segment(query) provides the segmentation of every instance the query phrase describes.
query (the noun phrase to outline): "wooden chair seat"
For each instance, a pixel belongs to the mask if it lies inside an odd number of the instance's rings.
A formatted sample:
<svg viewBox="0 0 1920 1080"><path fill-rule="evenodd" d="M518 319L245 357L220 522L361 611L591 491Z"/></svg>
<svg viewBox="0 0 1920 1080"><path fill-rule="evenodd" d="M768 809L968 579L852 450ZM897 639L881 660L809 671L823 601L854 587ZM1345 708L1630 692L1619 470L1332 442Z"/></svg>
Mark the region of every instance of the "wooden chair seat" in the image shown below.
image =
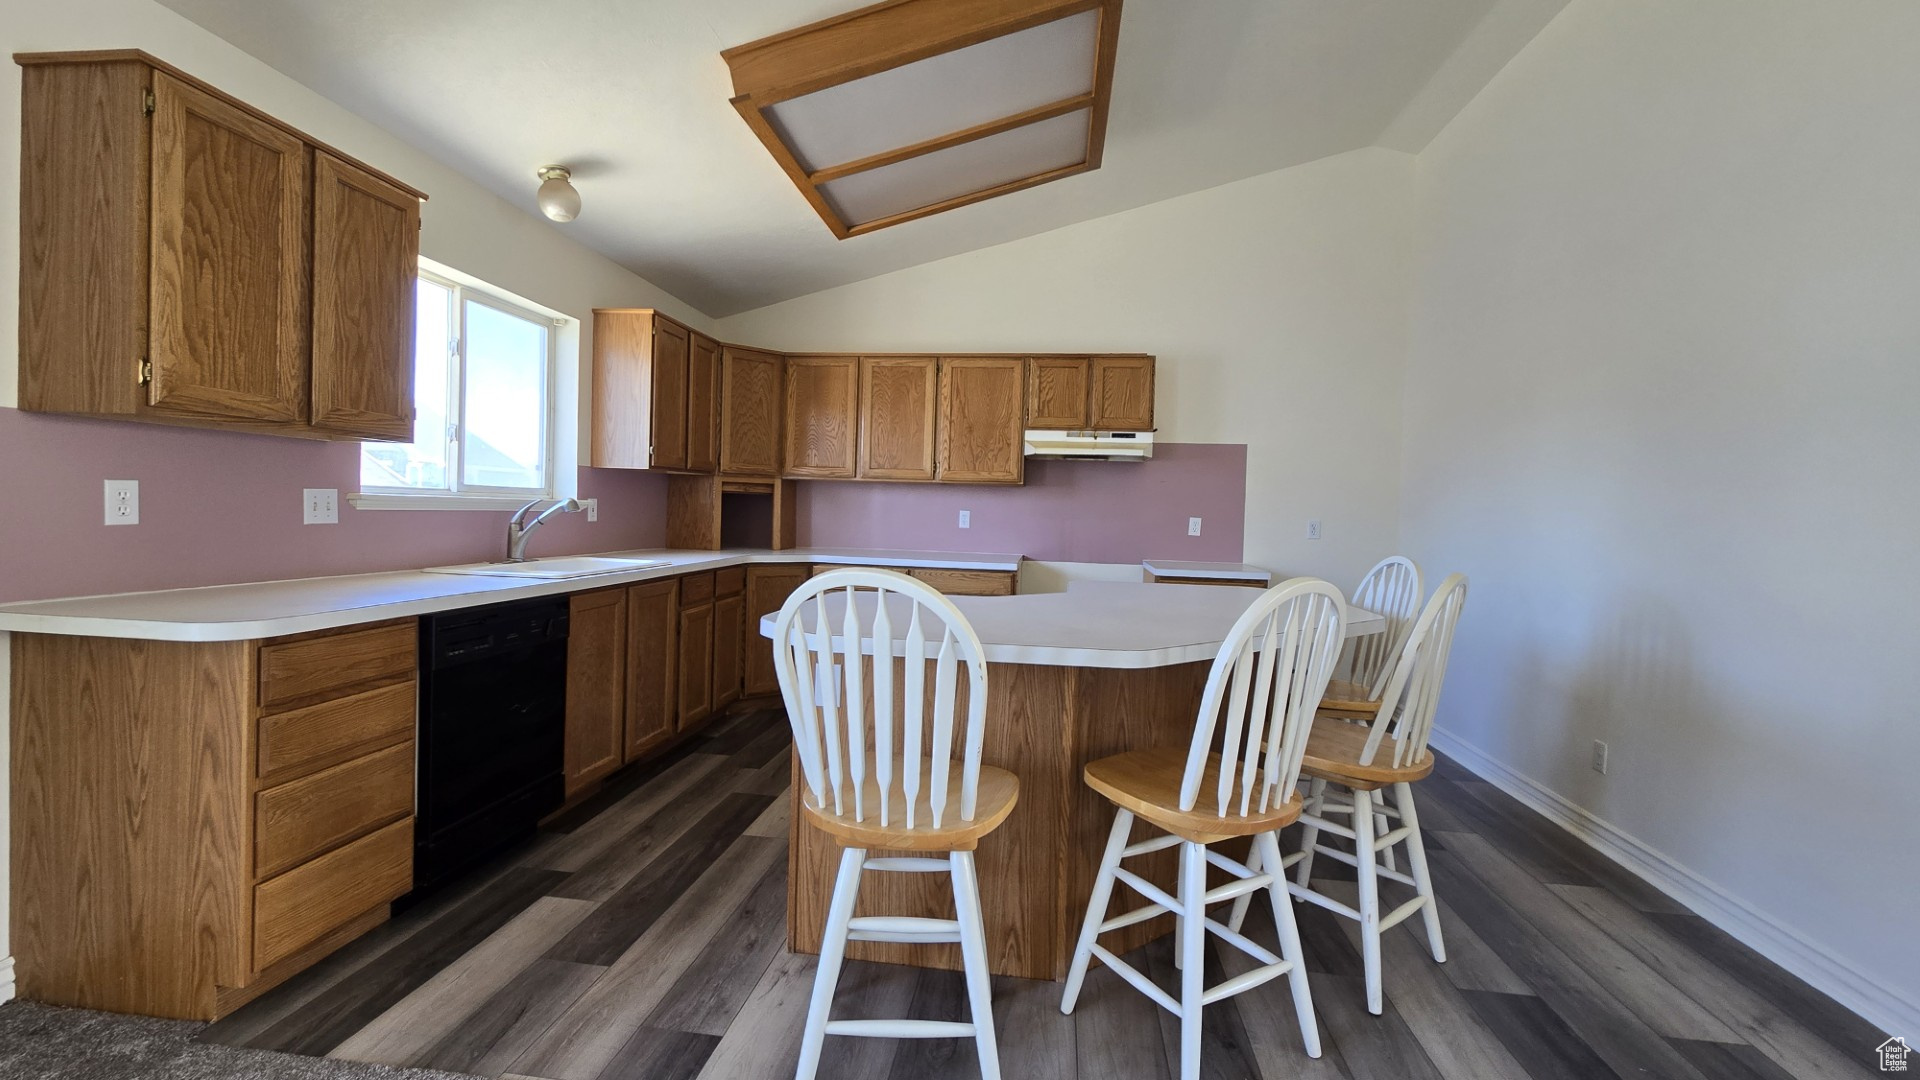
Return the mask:
<svg viewBox="0 0 1920 1080"><path fill-rule="evenodd" d="M1330 681L1318 707L1318 713L1349 719L1371 720L1379 714L1380 702L1369 698L1366 688L1349 681L1336 679Z"/></svg>
<svg viewBox="0 0 1920 1080"><path fill-rule="evenodd" d="M924 788L918 795L913 828L906 828L906 803L899 779L903 766L896 761L886 825L881 825L879 786L870 769L864 788L865 821L853 821L851 803L845 804L849 816L841 817L813 805L812 797L802 797L803 816L810 825L835 838L842 847L898 851L931 852L973 851L981 838L1004 822L1017 803L1020 782L1015 774L996 767L981 765L976 798L976 815L972 821L961 821L961 785L951 784L942 816L942 827L934 828L928 793ZM949 774L957 779L962 775L962 762L952 761Z"/></svg>
<svg viewBox="0 0 1920 1080"><path fill-rule="evenodd" d="M1385 741L1377 750L1374 764L1362 765L1359 760L1370 732L1370 726L1336 720L1320 720L1311 730L1302 764L1302 773L1310 777L1327 780L1351 788L1372 791L1398 783L1416 781L1431 774L1435 758L1429 749L1418 762L1399 768L1391 767L1392 745Z"/></svg>
<svg viewBox="0 0 1920 1080"><path fill-rule="evenodd" d="M1107 799L1164 831L1195 843L1208 844L1231 838L1270 832L1294 823L1301 811L1302 801L1297 792L1291 792L1288 801L1261 813L1255 807L1244 817L1233 814L1223 818L1215 811L1220 765L1219 754L1211 754L1201 781L1201 797L1192 811L1179 810L1180 791L1188 753L1184 748L1165 747L1124 753L1093 761L1083 769L1084 782Z"/></svg>

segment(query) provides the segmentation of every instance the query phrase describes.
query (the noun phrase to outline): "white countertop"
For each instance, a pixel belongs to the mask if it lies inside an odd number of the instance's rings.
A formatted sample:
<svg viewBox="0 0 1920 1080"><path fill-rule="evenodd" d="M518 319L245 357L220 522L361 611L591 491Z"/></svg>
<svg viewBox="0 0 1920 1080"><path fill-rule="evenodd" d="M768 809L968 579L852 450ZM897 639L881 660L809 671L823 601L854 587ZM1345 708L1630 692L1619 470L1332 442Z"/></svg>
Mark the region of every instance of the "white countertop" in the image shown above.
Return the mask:
<svg viewBox="0 0 1920 1080"><path fill-rule="evenodd" d="M701 570L753 563L846 563L867 565L1017 571L1022 557L1018 554L834 549L699 551L650 550L597 553L617 556L668 560L666 565L565 580L537 580L400 571L0 604L0 631L173 641L250 640L497 603L622 585Z"/></svg>
<svg viewBox="0 0 1920 1080"><path fill-rule="evenodd" d="M1231 626L1259 595L1257 591L1211 586L1089 581L1075 581L1065 591L993 597L951 596L980 637L987 662L1077 667L1129 669L1158 667L1213 659ZM1386 626L1382 616L1349 606L1348 637L1380 633ZM906 598L895 598L901 609L891 623L904 635L909 615ZM775 616L768 614L761 618L760 635L772 637ZM829 600L828 617L833 621L835 605Z"/></svg>
<svg viewBox="0 0 1920 1080"><path fill-rule="evenodd" d="M1274 575L1267 569L1249 564L1240 563L1157 560L1148 559L1142 562L1143 568L1157 576L1212 580L1244 580L1264 586L1272 582Z"/></svg>

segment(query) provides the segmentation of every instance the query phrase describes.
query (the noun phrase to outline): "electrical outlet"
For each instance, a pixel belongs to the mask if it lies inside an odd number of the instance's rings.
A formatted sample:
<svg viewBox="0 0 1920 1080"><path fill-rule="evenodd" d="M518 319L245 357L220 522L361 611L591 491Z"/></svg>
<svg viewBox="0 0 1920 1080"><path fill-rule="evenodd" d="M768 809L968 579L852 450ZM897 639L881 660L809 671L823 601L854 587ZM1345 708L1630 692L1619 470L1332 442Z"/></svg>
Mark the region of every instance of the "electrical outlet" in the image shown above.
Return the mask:
<svg viewBox="0 0 1920 1080"><path fill-rule="evenodd" d="M598 521L598 502L597 498L589 498L587 499L579 500L586 514L586 519L589 523Z"/></svg>
<svg viewBox="0 0 1920 1080"><path fill-rule="evenodd" d="M1322 530L1321 521L1317 519L1311 519L1307 524L1306 538L1309 540L1318 540L1322 538Z"/></svg>
<svg viewBox="0 0 1920 1080"><path fill-rule="evenodd" d="M104 480L105 510L105 524L110 526L121 525L135 525L139 523L139 482L135 480L110 480Z"/></svg>
<svg viewBox="0 0 1920 1080"><path fill-rule="evenodd" d="M957 523L959 529L970 529L970 510L959 510L958 515Z"/></svg>
<svg viewBox="0 0 1920 1080"><path fill-rule="evenodd" d="M1603 775L1607 774L1608 770L1609 751L1608 744L1599 740L1594 740L1592 744L1591 759L1591 767L1594 771Z"/></svg>
<svg viewBox="0 0 1920 1080"><path fill-rule="evenodd" d="M1197 537L1201 535L1202 531L1202 517L1190 517L1188 522L1187 533L1190 537Z"/></svg>
<svg viewBox="0 0 1920 1080"><path fill-rule="evenodd" d="M323 524L334 524L338 522L338 489L303 489L303 522L308 525Z"/></svg>

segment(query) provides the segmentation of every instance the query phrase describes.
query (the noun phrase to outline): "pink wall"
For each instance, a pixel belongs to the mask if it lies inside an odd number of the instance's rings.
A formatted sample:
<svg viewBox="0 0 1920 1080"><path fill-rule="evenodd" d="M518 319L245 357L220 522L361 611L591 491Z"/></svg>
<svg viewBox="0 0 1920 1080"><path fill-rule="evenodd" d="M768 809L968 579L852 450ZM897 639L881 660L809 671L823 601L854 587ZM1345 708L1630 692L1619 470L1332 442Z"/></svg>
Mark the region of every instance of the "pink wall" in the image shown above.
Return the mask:
<svg viewBox="0 0 1920 1080"><path fill-rule="evenodd" d="M1153 459L1143 462L1029 460L1024 487L959 486L865 482L809 482L799 485L799 543L809 546L842 546L1019 553L1041 560L1127 563L1152 558L1239 562L1243 557L1247 451L1245 444L1158 444ZM1188 517L1203 517L1202 537L1187 536ZM959 509L971 510L971 529L960 530L955 522Z"/></svg>
<svg viewBox="0 0 1920 1080"><path fill-rule="evenodd" d="M358 445L38 415L0 407L0 601L18 600L421 567L499 558L504 553L504 511L359 511L342 502L337 525L304 526L300 489L330 487L347 494L358 487ZM599 521L588 525L584 514L566 515L543 526L532 545L541 554L557 554L663 545L665 480L645 473L581 469L581 495L600 498ZM104 526L102 480L139 480L142 518L137 526Z"/></svg>

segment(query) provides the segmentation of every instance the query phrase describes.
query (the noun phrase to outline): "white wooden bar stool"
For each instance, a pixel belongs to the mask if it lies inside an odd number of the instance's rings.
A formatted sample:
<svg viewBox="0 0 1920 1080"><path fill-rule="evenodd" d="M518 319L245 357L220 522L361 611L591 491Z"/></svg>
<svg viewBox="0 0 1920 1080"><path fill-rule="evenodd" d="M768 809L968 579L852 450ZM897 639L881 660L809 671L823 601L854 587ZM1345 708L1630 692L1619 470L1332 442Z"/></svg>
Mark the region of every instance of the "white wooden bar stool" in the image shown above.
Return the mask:
<svg viewBox="0 0 1920 1080"><path fill-rule="evenodd" d="M1369 1012L1380 1014L1383 1008L1380 935L1417 912L1421 914L1434 961L1445 962L1444 944L1411 785L1431 773L1434 761L1427 745L1457 623L1467 595L1467 578L1457 573L1446 577L1413 626L1387 682L1379 715L1370 727L1330 719L1317 722L1305 750L1301 769L1311 780L1302 821L1301 850L1285 858L1295 871L1292 895L1360 922ZM1356 867L1358 908L1351 907L1312 888L1311 871L1318 854ZM1415 896L1381 915L1379 885L1382 879L1413 888ZM1411 876L1375 860L1405 844ZM1323 831L1354 841L1354 855L1320 843ZM1237 930L1247 908L1240 902L1228 924ZM1327 792L1329 784L1346 791L1346 802ZM1394 805L1388 806L1381 791L1392 788ZM1398 828L1378 825L1380 819L1398 819ZM1348 818L1344 826L1328 820L1330 814Z"/></svg>
<svg viewBox="0 0 1920 1080"><path fill-rule="evenodd" d="M1181 1080L1197 1080L1200 1074L1202 1007L1287 975L1305 1047L1310 1057L1320 1057L1320 1042L1296 925L1281 866L1276 832L1297 819L1303 806L1295 788L1312 718L1339 655L1347 609L1337 587L1314 578L1286 581L1263 594L1232 627L1211 669L1189 747L1138 750L1094 761L1084 768L1084 780L1118 808L1068 975L1061 1010L1071 1014L1092 958L1097 958L1181 1021ZM1183 983L1178 1001L1097 942L1098 935L1170 912L1176 915L1176 958ZM1206 914L1209 904L1248 898L1264 890L1272 903L1281 952L1280 956ZM1209 932L1259 960L1262 965L1209 988L1203 982L1203 945ZM1175 846L1181 849L1177 895L1171 895L1120 864L1126 858ZM1266 874L1209 849L1209 845L1237 837L1251 837L1256 859L1277 870ZM1148 899L1148 905L1108 918L1106 914L1116 880ZM1169 834L1128 843L1135 816ZM1211 890L1205 887L1209 863L1236 879ZM1210 751L1223 720L1222 753Z"/></svg>
<svg viewBox="0 0 1920 1080"><path fill-rule="evenodd" d="M1418 613L1424 592L1422 574L1416 563L1403 556L1391 556L1374 565L1348 599L1349 604L1383 616L1387 627L1380 633L1354 638L1345 645L1339 676L1331 681L1322 702L1321 713L1371 721L1377 715L1380 697Z"/></svg>
<svg viewBox="0 0 1920 1080"><path fill-rule="evenodd" d="M845 569L814 576L790 596L777 615L773 633L775 665L806 787L801 807L805 823L831 836L843 848L798 1062L796 1080L813 1080L827 1035L903 1038L974 1038L985 1080L999 1078L983 919L973 853L980 838L1004 822L1018 799L1018 780L1013 774L981 763L988 684L980 640L960 611L935 589L906 575L886 570ZM966 1023L905 1019L829 1019L833 996L848 941L960 944L972 1020ZM956 919L852 915L865 871L950 874L954 892ZM964 694L966 713L959 760L954 755L957 702ZM886 855L870 857L871 852L945 852L945 857Z"/></svg>

